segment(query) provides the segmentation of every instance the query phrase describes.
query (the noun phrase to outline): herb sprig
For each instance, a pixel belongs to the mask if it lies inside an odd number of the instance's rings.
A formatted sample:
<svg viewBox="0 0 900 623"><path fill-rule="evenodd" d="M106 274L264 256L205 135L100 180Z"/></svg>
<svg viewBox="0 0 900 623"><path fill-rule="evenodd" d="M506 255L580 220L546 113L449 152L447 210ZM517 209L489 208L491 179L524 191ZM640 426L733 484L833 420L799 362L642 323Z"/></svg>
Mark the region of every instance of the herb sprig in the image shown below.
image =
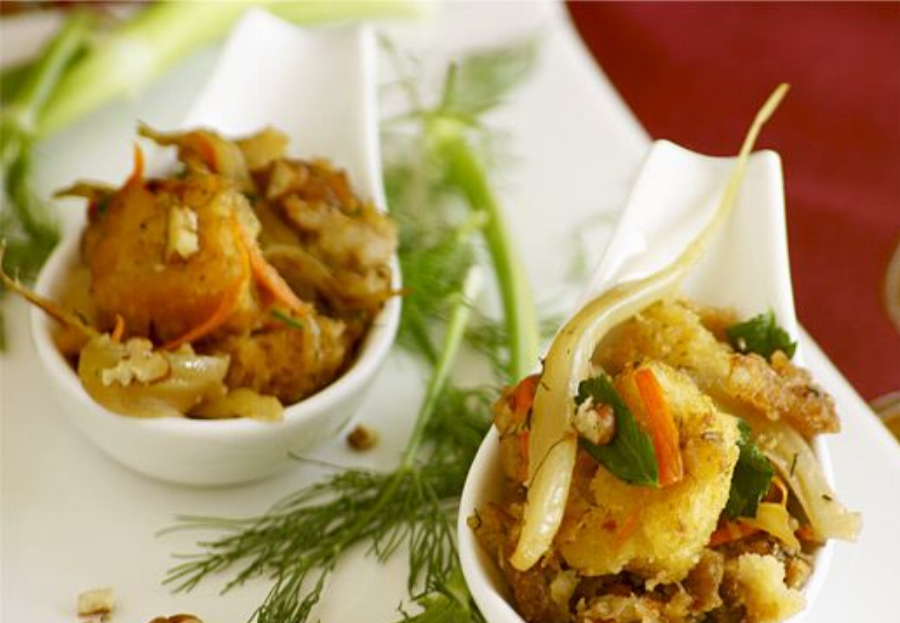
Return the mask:
<svg viewBox="0 0 900 623"><path fill-rule="evenodd" d="M607 445L597 445L584 438L579 438L579 445L597 461L618 478L631 484L646 486L659 486L659 477L656 456L652 442L648 434L642 430L636 419L613 386L609 378L603 375L583 380L579 385L575 403L580 406L590 398L595 405L604 404L608 405L613 409L615 420L615 435Z"/></svg>
<svg viewBox="0 0 900 623"><path fill-rule="evenodd" d="M792 358L796 350L797 343L791 340L787 332L778 324L773 311L769 309L768 313L760 314L748 320L726 328L725 334L733 348L742 353L756 353L769 360L776 351L781 350L788 358Z"/></svg>
<svg viewBox="0 0 900 623"><path fill-rule="evenodd" d="M738 422L740 434L738 445L740 451L739 458L734 470L731 483L729 497L724 512L727 517L733 519L739 517L755 517L759 502L768 490L774 475L774 470L771 463L753 442L750 426L741 418Z"/></svg>
<svg viewBox="0 0 900 623"><path fill-rule="evenodd" d="M490 424L490 401L496 390L457 387L449 380L453 365L471 327L472 303L479 288L480 250L475 239L483 238L503 300L502 330L481 319L480 326L491 334L507 336L506 344L482 342L506 350L503 355L492 349L487 361L507 364L497 375L507 382L527 374L537 357L538 329L527 282L506 230L502 211L489 183L483 157L473 134L486 133L477 116L501 102L505 93L524 77L534 55L533 41L465 58L457 67L478 67L473 76L460 81L460 69L451 66L437 107L423 108L412 79L405 80L413 110L401 120L415 130L402 135L401 159L385 173L391 211L400 225L400 257L406 293L399 340L431 366L430 380L410 437L397 468L388 474L359 469L340 470L324 480L291 495L259 517L243 520L198 518L182 518L178 527L218 532L221 536L200 542L198 551L171 571L166 581L178 588L189 590L214 573L232 571L226 591L256 577L270 577L275 584L252 618L256 623L306 622L325 590L325 581L345 551L355 544L368 543L370 554L383 561L403 548L408 549L410 598L419 612L400 611L405 621L483 621L467 590L460 571L455 544L455 513L468 468ZM386 134L388 149L399 135ZM396 120L387 127L396 131Z"/></svg>

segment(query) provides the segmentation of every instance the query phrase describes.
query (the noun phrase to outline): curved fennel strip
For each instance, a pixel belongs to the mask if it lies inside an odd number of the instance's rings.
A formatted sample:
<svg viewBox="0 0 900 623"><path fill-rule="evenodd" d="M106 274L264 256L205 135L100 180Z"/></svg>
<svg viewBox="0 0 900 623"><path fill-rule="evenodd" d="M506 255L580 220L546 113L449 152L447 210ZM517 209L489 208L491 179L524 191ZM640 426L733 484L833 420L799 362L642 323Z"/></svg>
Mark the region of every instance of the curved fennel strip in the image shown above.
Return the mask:
<svg viewBox="0 0 900 623"><path fill-rule="evenodd" d="M748 132L715 212L711 220L673 263L648 277L616 286L589 302L564 326L549 348L534 401L529 439L529 486L520 537L510 562L517 570L528 570L549 549L562 521L577 453L577 436L571 424L575 408L575 397L579 382L590 374L591 356L596 345L610 329L655 302L676 291L691 269L702 256L709 241L731 212L745 172L747 161L762 127L772 115L788 90L788 85L782 84L771 95L757 114Z"/></svg>
<svg viewBox="0 0 900 623"><path fill-rule="evenodd" d="M763 452L776 468L795 494L817 535L824 539L856 540L862 526L862 518L859 513L849 511L838 501L835 493L828 483L812 450L802 436L788 424L780 420L774 421L760 418L752 423L758 434L758 444Z"/></svg>

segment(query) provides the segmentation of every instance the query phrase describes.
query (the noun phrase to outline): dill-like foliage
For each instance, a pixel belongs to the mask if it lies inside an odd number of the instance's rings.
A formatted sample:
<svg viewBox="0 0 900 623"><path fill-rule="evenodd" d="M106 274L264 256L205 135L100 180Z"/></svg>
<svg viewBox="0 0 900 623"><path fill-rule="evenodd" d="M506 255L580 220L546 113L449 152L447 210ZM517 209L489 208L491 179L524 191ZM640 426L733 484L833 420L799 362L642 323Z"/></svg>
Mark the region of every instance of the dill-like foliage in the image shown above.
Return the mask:
<svg viewBox="0 0 900 623"><path fill-rule="evenodd" d="M455 544L455 514L468 469L490 424L490 403L500 392L495 388L461 388L449 381L456 355L472 331L473 300L480 286L480 265L484 248L491 261L504 304L504 317L498 325L481 320L482 330L504 339L473 339L489 362L505 366L495 375L508 381L527 371L536 359L537 329L527 283L505 230L499 205L490 188L480 154L467 134L480 126L479 115L500 103L508 90L524 77L534 58L534 42L468 56L450 68L437 106L424 108L414 80L405 77L400 81L408 94L412 113L403 117L407 132L386 135L385 141L394 158L384 174L391 212L400 227L400 256L405 296L399 343L419 354L431 368L429 383L410 438L395 470L387 474L363 469L339 470L320 482L289 495L260 516L247 519L186 517L176 526L217 534L197 544L199 549L170 570L165 582L187 591L214 573L229 571L233 576L224 588L228 591L255 577L271 577L274 586L251 618L258 623L299 623L307 621L325 589L325 581L345 551L357 544L368 544L368 552L382 562L403 548L409 561L408 587L414 612L400 609L404 621L483 621L464 585Z"/></svg>

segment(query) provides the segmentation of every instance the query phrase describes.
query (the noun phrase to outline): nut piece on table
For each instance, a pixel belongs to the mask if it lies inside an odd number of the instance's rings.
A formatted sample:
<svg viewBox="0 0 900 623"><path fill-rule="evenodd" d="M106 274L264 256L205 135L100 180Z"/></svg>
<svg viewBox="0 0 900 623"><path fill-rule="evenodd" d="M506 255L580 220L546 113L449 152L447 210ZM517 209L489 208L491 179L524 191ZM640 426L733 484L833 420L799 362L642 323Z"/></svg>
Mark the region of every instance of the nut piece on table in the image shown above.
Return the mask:
<svg viewBox="0 0 900 623"><path fill-rule="evenodd" d="M97 588L79 594L77 602L77 610L79 616L89 616L98 615L102 616L110 614L114 608L115 602L113 592L111 588Z"/></svg>
<svg viewBox="0 0 900 623"><path fill-rule="evenodd" d="M148 623L203 623L202 620L193 615L187 614L178 614L168 617L156 617Z"/></svg>
<svg viewBox="0 0 900 623"><path fill-rule="evenodd" d="M373 447L377 444L379 437L377 431L369 428L364 425L358 425L347 437L347 443L353 450L360 451L364 451Z"/></svg>

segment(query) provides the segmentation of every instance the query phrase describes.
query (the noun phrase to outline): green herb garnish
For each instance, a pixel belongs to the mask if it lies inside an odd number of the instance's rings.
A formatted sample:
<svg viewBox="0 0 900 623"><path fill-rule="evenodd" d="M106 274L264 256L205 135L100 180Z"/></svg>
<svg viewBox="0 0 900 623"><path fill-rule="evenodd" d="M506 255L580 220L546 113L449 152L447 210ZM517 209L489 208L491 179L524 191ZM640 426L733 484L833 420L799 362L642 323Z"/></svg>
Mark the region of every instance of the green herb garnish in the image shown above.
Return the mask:
<svg viewBox="0 0 900 623"><path fill-rule="evenodd" d="M786 331L778 325L773 311L769 309L767 313L759 315L749 320L728 327L725 332L729 342L736 351L743 353L756 353L769 360L774 353L779 350L785 353L788 358L792 357L796 349L797 343L792 341Z"/></svg>
<svg viewBox="0 0 900 623"><path fill-rule="evenodd" d="M726 517L733 519L737 517L755 517L758 504L769 488L774 474L774 470L770 462L753 442L750 427L745 420L739 420L738 424L740 432L738 443L740 455L733 474L728 501L724 510Z"/></svg>
<svg viewBox="0 0 900 623"><path fill-rule="evenodd" d="M599 446L583 438L579 438L579 445L615 476L631 484L645 486L658 486L659 482L657 462L653 445L649 435L641 429L636 419L614 388L608 377L603 375L584 380L579 385L575 403L579 406L590 398L595 405L604 404L609 405L614 411L616 428L614 437L608 444Z"/></svg>
<svg viewBox="0 0 900 623"><path fill-rule="evenodd" d="M303 326L302 322L289 314L278 309L272 309L269 314L275 319L292 329L298 330L302 330Z"/></svg>

